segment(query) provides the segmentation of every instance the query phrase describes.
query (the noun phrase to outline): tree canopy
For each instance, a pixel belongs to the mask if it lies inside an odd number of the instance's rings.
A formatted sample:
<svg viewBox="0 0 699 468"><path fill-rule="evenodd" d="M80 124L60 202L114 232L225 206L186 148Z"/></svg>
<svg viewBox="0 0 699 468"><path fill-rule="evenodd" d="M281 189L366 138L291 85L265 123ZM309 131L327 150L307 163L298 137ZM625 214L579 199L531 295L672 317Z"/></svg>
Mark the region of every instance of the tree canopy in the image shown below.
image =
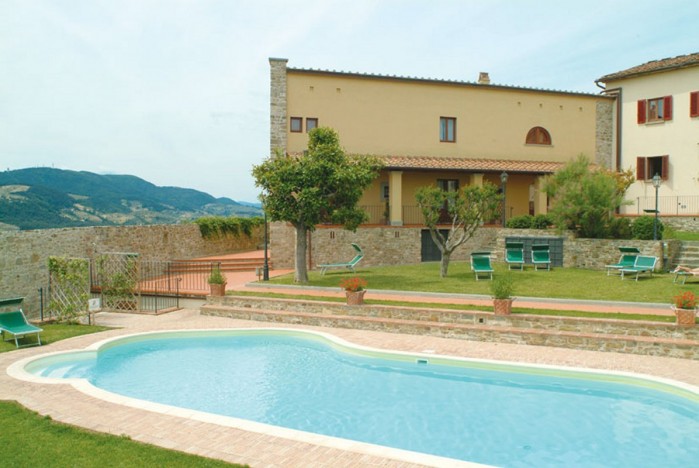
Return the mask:
<svg viewBox="0 0 699 468"><path fill-rule="evenodd" d="M285 221L291 223L296 230L295 282L308 282L308 277L306 261L307 233L314 230L316 225L323 223L341 224L345 229L354 230L366 219L366 213L356 206L364 191L378 175L381 165L377 159L369 156L349 156L341 148L338 135L333 129L320 127L310 131L308 149L303 155L290 155L278 153L252 169L257 186L262 188L263 192L260 198L264 208L271 221Z"/></svg>
<svg viewBox="0 0 699 468"><path fill-rule="evenodd" d="M551 199L551 208L549 213L559 229L572 229L581 237L594 238L608 237L613 222L614 211L624 203L624 194L632 179L629 175L629 171L618 173L613 173L604 169L592 170L590 161L585 155L581 155L548 178L544 189Z"/></svg>
<svg viewBox="0 0 699 468"><path fill-rule="evenodd" d="M431 236L441 253L440 277L447 277L450 257L453 251L472 237L483 222L493 217L497 213L502 196L498 192L497 186L486 182L481 186L468 186L456 191L445 191L435 186L421 187L416 194L416 199L424 217L425 225L429 228ZM438 229L439 222L445 213L450 220L451 226L446 237Z"/></svg>

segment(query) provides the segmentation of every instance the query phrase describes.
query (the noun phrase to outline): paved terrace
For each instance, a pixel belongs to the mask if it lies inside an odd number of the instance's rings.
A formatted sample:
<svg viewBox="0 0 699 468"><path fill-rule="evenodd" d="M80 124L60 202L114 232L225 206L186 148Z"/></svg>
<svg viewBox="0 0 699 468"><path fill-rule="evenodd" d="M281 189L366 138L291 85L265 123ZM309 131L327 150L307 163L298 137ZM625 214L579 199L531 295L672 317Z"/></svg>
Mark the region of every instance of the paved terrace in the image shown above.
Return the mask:
<svg viewBox="0 0 699 468"><path fill-rule="evenodd" d="M89 396L68 385L39 384L15 379L3 372L10 364L20 359L49 352L80 349L105 338L146 331L174 329L267 328L275 325L217 317L201 316L195 302L189 302L189 308L158 316L102 312L96 315L96 324L115 328L102 333L72 338L42 347L28 348L0 354L0 399L14 400L43 415L49 415L55 420L97 431L120 435L125 434L135 440L236 463L247 463L254 467L333 467L378 466L387 467L446 466L429 457L399 456L388 450L373 450L352 442L330 446L311 435L290 438L280 437L278 432L262 433L244 424L234 426L218 423L216 418L192 418L184 411L175 411L165 414L149 410L147 403L141 408L126 406ZM283 325L288 328L323 331L360 345L411 352L430 352L454 356L633 372L671 379L699 386L699 361L671 358L620 354L487 342L477 342L359 330ZM458 462L452 466L468 466Z"/></svg>

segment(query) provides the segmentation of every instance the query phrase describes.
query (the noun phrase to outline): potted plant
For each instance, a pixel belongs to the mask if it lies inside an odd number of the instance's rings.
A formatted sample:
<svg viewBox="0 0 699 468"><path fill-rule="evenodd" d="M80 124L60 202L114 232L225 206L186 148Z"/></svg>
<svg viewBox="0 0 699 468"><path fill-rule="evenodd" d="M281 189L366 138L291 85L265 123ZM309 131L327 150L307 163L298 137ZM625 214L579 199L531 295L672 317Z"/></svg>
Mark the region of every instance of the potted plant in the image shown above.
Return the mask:
<svg viewBox="0 0 699 468"><path fill-rule="evenodd" d="M208 283L210 286L210 292L212 296L225 296L226 279L223 275L220 270L220 265L216 265L213 269L208 279Z"/></svg>
<svg viewBox="0 0 699 468"><path fill-rule="evenodd" d="M366 292L367 281L359 277L346 278L340 282L340 286L345 290L346 297L348 305L359 305L363 304L363 299Z"/></svg>
<svg viewBox="0 0 699 468"><path fill-rule="evenodd" d="M695 326L695 318L699 299L692 291L686 291L673 297L672 304L672 308L676 317L676 324L679 326Z"/></svg>
<svg viewBox="0 0 699 468"><path fill-rule="evenodd" d="M503 275L499 276L495 276L490 285L494 306L494 313L497 315L511 315L512 303L514 299L512 296L514 289L513 281L511 275Z"/></svg>

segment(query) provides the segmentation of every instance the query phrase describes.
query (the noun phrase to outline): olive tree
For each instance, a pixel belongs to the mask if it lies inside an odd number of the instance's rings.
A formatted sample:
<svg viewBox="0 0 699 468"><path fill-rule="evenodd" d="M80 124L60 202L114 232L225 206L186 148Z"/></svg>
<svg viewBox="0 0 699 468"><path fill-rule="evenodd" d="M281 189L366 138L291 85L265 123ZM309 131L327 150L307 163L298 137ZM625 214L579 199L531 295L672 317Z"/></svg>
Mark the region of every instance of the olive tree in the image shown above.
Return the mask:
<svg viewBox="0 0 699 468"><path fill-rule="evenodd" d="M416 194L417 203L424 217L425 225L429 228L431 237L441 252L440 277L446 277L451 255L455 249L470 239L485 220L493 218L498 212L502 196L495 185L487 182L480 186L468 186L456 191L445 191L435 186L420 187ZM451 221L451 225L446 237L439 231L438 226L442 214L445 207Z"/></svg>
<svg viewBox="0 0 699 468"><path fill-rule="evenodd" d="M257 185L263 192L260 197L265 211L271 221L285 221L292 224L296 232L295 257L295 282L306 283L308 279L306 260L307 244L307 233L314 230L316 225L329 222L343 225L344 229L355 230L366 218L366 213L356 206L363 192L377 176L381 166L377 159L369 156L351 156L346 154L340 146L338 134L333 129L320 127L310 131L308 150L299 156L278 153L253 168L252 172Z"/></svg>

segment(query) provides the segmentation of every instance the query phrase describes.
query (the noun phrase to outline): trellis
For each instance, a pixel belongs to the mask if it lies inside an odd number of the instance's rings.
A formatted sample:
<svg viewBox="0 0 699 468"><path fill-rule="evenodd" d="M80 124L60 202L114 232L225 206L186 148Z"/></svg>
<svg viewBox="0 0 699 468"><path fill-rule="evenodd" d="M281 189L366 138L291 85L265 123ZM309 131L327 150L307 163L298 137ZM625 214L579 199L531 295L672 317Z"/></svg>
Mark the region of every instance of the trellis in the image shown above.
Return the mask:
<svg viewBox="0 0 699 468"><path fill-rule="evenodd" d="M140 259L137 253L105 253L98 256L96 260L97 275L102 297L102 304L104 308L116 310L140 310L141 294L139 285L140 275Z"/></svg>
<svg viewBox="0 0 699 468"><path fill-rule="evenodd" d="M49 265L49 311L60 322L76 322L80 316L86 314L88 310L88 300L90 296L90 287L89 260L82 258L66 258L53 256L48 259Z"/></svg>

